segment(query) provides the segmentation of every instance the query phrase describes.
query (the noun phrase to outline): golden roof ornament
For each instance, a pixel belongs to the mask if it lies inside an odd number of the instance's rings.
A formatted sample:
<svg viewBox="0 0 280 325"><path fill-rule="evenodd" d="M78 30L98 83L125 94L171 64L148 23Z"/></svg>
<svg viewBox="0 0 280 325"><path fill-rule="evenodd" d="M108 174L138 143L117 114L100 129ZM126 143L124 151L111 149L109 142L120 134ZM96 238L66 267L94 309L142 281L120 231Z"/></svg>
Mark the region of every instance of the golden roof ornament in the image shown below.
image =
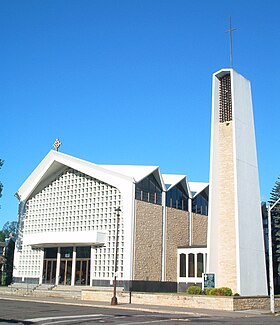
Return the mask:
<svg viewBox="0 0 280 325"><path fill-rule="evenodd" d="M53 145L55 148L57 152L58 150L61 145L62 144L58 138L57 137Z"/></svg>

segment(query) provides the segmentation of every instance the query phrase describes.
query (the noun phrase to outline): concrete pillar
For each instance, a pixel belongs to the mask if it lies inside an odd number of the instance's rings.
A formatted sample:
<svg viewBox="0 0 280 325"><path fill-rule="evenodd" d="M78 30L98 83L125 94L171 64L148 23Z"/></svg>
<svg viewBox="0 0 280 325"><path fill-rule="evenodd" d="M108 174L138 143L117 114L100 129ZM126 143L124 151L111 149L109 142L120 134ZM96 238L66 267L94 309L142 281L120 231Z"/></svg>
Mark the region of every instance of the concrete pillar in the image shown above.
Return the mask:
<svg viewBox="0 0 280 325"><path fill-rule="evenodd" d="M76 248L74 245L73 249L72 264L72 271L71 282L71 286L74 286L75 285L75 281L76 265Z"/></svg>
<svg viewBox="0 0 280 325"><path fill-rule="evenodd" d="M56 277L55 284L57 285L59 284L60 268L61 253L59 252L61 251L60 247L58 247L57 256L57 260L56 273Z"/></svg>

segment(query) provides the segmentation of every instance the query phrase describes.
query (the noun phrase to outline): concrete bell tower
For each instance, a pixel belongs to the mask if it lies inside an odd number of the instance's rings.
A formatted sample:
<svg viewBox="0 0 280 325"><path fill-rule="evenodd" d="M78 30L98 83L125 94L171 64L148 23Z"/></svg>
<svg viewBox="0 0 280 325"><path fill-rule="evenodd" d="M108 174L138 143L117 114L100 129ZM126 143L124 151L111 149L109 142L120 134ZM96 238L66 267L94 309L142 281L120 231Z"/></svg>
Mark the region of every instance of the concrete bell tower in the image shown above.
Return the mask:
<svg viewBox="0 0 280 325"><path fill-rule="evenodd" d="M208 272L216 274L216 287L225 286L242 295L267 295L267 284L263 233L256 147L251 94L250 82L234 70L230 68L221 70L213 74L211 149L210 170L209 215L208 228Z"/></svg>

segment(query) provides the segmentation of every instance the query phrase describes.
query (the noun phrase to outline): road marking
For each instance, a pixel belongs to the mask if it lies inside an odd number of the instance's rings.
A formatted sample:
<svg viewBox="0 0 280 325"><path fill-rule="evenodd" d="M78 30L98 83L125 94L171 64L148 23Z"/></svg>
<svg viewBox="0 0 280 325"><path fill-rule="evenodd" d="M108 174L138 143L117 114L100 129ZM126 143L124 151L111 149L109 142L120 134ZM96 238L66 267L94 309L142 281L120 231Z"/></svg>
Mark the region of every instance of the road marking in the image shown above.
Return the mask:
<svg viewBox="0 0 280 325"><path fill-rule="evenodd" d="M189 322L190 320L191 319L181 318L174 318L170 319L170 320L174 321L172 320L176 321L180 321Z"/></svg>
<svg viewBox="0 0 280 325"><path fill-rule="evenodd" d="M151 321L137 322L133 322L127 323L117 324L120 325L125 325L140 324L145 324L156 323L165 322L169 322L172 320L170 319L167 319L163 320L155 320L153 321L149 320Z"/></svg>
<svg viewBox="0 0 280 325"><path fill-rule="evenodd" d="M56 321L52 321L44 323L41 323L41 325L47 325L54 324L65 323L70 324L70 322L75 322L75 324L78 320L75 318L76 319L71 319ZM88 320L86 321L96 320L94 321L99 320L100 323L102 320L101 316L100 318L96 317L98 318L79 318L79 321L83 321Z"/></svg>
<svg viewBox="0 0 280 325"><path fill-rule="evenodd" d="M55 316L49 317L36 318L30 319L26 319L25 321L33 322L37 322L49 320L69 319L78 318L83 318L96 317L107 316L103 314L92 314L90 315L81 315L65 316L61 316L53 317Z"/></svg>

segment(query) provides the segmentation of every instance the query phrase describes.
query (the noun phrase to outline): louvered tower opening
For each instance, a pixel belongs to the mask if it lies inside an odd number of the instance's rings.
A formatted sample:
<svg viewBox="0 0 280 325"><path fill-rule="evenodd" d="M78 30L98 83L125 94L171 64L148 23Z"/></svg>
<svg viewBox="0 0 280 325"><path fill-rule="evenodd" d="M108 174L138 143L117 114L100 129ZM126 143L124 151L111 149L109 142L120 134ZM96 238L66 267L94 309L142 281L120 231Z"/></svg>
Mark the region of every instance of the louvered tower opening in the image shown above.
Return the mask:
<svg viewBox="0 0 280 325"><path fill-rule="evenodd" d="M220 78L219 93L219 119L221 123L224 122L232 121L232 105L231 86L231 82L230 73L227 74Z"/></svg>

